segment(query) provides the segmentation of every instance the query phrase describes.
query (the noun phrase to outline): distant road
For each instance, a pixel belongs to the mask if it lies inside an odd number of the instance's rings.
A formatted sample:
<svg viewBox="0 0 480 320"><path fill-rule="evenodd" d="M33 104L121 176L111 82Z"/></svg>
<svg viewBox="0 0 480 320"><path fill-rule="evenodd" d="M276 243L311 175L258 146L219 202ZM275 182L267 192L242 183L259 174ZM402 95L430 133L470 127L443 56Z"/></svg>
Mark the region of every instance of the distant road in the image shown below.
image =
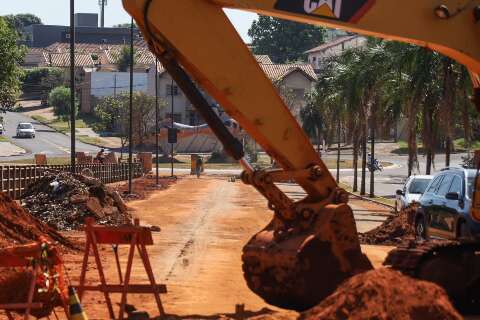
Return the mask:
<svg viewBox="0 0 480 320"><path fill-rule="evenodd" d="M26 155L7 157L2 157L0 154L0 161L27 158L32 158L34 154L41 153L45 154L49 157L67 157L70 153L70 137L61 133L57 132L49 127L40 123L21 113L11 112L7 112L5 119L5 123L6 133L3 135L8 138L11 142L27 151ZM36 131L36 139L16 138L16 127L19 122L32 122ZM82 152L97 153L99 149L98 147L90 145L77 141L76 146L76 152Z"/></svg>

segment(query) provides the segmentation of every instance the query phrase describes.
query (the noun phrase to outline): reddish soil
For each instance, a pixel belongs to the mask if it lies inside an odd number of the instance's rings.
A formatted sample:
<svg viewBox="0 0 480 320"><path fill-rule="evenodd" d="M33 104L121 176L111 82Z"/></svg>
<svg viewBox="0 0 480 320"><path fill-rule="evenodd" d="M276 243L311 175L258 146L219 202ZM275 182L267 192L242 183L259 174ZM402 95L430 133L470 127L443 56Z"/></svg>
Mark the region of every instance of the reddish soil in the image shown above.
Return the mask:
<svg viewBox="0 0 480 320"><path fill-rule="evenodd" d="M416 209L414 208L407 208L399 213L398 215L390 217L380 226L372 230L365 233L359 233L360 242L363 244L372 244L376 245L380 244L385 245L397 245L408 239L415 238L415 230L412 221L412 217Z"/></svg>
<svg viewBox="0 0 480 320"><path fill-rule="evenodd" d="M132 180L132 194L128 194L128 182L121 182L109 184L108 186L119 192L121 194L125 201L141 200L145 199L153 192L160 190L164 190L176 182L176 178L160 177L158 186L156 183L156 175L150 174L143 177L136 179Z"/></svg>
<svg viewBox="0 0 480 320"><path fill-rule="evenodd" d="M432 283L412 279L390 269L377 269L351 278L338 288L336 292L322 302L316 307L302 314L299 319L305 320L324 319L355 320L372 319L385 320L389 319L408 320L412 319L431 320L458 320L463 319L453 307L443 289Z"/></svg>

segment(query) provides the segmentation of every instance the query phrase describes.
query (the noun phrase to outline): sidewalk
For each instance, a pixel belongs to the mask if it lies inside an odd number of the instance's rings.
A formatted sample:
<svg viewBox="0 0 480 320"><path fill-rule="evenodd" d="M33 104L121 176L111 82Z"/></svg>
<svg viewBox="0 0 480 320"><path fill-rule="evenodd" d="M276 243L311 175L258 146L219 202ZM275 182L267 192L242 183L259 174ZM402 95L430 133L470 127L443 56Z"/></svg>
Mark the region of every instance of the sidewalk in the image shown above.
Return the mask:
<svg viewBox="0 0 480 320"><path fill-rule="evenodd" d="M10 142L0 142L0 158L3 157L22 155L28 153L23 149L15 145Z"/></svg>

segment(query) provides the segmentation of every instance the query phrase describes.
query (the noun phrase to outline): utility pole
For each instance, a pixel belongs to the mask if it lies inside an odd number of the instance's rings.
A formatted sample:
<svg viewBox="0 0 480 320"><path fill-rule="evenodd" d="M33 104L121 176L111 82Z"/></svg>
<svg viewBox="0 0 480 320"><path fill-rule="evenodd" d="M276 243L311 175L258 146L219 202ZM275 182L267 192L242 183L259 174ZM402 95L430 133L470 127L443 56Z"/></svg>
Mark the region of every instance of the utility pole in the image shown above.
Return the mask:
<svg viewBox="0 0 480 320"><path fill-rule="evenodd" d="M71 172L75 174L76 164L76 156L75 133L75 122L76 118L75 97L75 23L74 19L75 9L75 0L70 0L70 99L71 97L70 106L70 115L71 143Z"/></svg>
<svg viewBox="0 0 480 320"><path fill-rule="evenodd" d="M156 137L156 184L158 187L159 183L159 112L158 91L158 58L156 58L155 63L155 107L156 105L155 112L155 123L156 131L155 129Z"/></svg>
<svg viewBox="0 0 480 320"><path fill-rule="evenodd" d="M371 157L370 164L371 162L370 183L370 197L373 198L375 197L374 187L375 185L374 179L375 171L375 163L374 165L375 159L375 148L374 150L375 144L375 112L372 112L371 119Z"/></svg>
<svg viewBox="0 0 480 320"><path fill-rule="evenodd" d="M100 23L101 28L104 28L105 22L104 18L105 16L105 7L107 4L107 0L99 0L99 5L101 9L101 25Z"/></svg>
<svg viewBox="0 0 480 320"><path fill-rule="evenodd" d="M129 157L128 162L129 166L128 187L129 194L133 193L132 192L133 164L133 76L134 62L133 39L133 18L131 19L130 36L130 85L129 108Z"/></svg>

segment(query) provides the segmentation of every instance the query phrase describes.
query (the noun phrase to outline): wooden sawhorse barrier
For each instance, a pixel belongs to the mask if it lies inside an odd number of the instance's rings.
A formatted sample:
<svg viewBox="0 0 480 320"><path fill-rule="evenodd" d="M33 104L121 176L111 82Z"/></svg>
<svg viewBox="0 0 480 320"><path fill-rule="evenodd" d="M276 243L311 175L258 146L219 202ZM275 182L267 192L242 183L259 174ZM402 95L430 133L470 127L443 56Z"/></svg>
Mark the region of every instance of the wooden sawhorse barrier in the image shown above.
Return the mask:
<svg viewBox="0 0 480 320"><path fill-rule="evenodd" d="M10 247L0 250L0 268L22 268L30 271L32 276L28 290L27 302L19 303L0 304L0 310L5 310L6 313L9 320L13 320L14 318L11 313L12 310L25 310L23 314L23 319L26 320L30 319L30 313L32 309L40 309L44 307L43 303L33 301L38 278L39 276L43 276L44 271L42 268L44 263L54 264L58 266L61 262L55 251L51 254L46 251L51 244L45 239L39 239L39 242L18 246ZM68 308L64 301L61 301L64 303L63 307L68 320L69 317ZM47 253L47 257L43 255Z"/></svg>
<svg viewBox="0 0 480 320"><path fill-rule="evenodd" d="M119 315L119 319L124 319L125 307L127 300L127 294L153 294L156 301L160 316L164 316L165 312L160 297L160 293L167 293L166 286L156 284L146 247L153 245L153 240L150 228L139 226L139 220L136 218L133 226L111 227L100 226L94 225L94 220L90 218L86 220L86 244L85 251L78 289L79 296L81 300L85 291L90 291L103 292L109 313L111 319L115 319L112 303L110 297L110 293L121 293L121 299ZM115 254L117 271L119 276L120 284L107 284L105 275L99 252L98 245L112 245ZM135 248L137 249L148 277L150 284L130 284L130 280ZM94 255L100 281L100 285L90 286L85 285L85 281L88 263L91 248ZM118 255L117 249L119 245L130 245L129 250L127 264L124 277L122 272Z"/></svg>

